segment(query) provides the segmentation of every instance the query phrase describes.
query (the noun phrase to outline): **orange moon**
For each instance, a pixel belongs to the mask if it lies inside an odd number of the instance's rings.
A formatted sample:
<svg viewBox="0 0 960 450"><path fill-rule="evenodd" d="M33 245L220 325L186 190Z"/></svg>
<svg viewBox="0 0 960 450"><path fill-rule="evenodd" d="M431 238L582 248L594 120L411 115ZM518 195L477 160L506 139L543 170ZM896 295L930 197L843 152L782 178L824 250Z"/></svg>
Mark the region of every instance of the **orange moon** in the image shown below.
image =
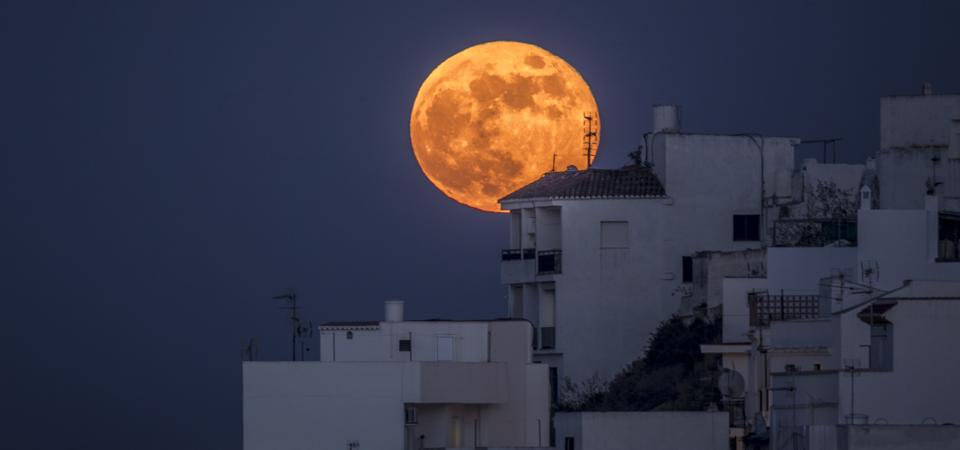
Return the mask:
<svg viewBox="0 0 960 450"><path fill-rule="evenodd" d="M593 156L599 143L599 117L597 105L589 87L577 71L561 58L538 46L514 41L496 41L470 47L450 57L434 69L420 87L411 113L410 132L413 151L426 177L447 196L465 205L485 211L500 212L498 200L555 168L563 171L571 164L583 169L587 166L584 145L584 114L592 115L596 134Z"/></svg>

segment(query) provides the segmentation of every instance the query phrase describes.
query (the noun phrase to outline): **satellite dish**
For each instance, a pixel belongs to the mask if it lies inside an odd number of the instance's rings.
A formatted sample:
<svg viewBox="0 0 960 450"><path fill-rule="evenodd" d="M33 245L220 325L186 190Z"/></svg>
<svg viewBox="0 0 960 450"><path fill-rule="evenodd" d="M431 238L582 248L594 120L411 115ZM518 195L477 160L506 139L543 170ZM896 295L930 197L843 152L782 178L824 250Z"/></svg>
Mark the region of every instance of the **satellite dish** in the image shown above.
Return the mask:
<svg viewBox="0 0 960 450"><path fill-rule="evenodd" d="M726 368L724 368L718 378L718 388L723 396L726 397L737 398L742 397L745 389L745 381L742 375L738 371Z"/></svg>

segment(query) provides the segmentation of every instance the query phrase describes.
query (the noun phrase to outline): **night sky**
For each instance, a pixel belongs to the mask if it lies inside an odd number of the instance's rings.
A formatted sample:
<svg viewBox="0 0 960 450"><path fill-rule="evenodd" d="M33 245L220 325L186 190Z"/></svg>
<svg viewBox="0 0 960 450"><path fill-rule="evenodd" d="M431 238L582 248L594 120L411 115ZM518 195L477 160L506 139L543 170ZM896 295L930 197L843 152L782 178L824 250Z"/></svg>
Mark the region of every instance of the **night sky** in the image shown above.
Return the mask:
<svg viewBox="0 0 960 450"><path fill-rule="evenodd" d="M421 173L409 146L409 112L422 79L445 58L475 43L504 39L531 42L560 55L580 71L596 95L604 125L598 167L619 167L649 129L652 103L681 103L686 131L751 132L807 138L842 137L840 160L859 161L877 148L879 96L918 93L922 82L932 81L935 92L960 92L960 2L908 2L882 7L876 2L805 2L805 7L772 6L765 2L666 2L597 6L516 0L502 3L450 1L427 4L334 2L4 2L0 5L0 339L0 447L14 449L239 449L241 420L240 348L251 336L261 339L264 357L286 357L288 322L272 295L292 286L313 321L380 319L384 298L405 299L409 318L490 318L505 312L504 290L499 286L499 252L507 240L507 217L466 208L444 197Z"/></svg>

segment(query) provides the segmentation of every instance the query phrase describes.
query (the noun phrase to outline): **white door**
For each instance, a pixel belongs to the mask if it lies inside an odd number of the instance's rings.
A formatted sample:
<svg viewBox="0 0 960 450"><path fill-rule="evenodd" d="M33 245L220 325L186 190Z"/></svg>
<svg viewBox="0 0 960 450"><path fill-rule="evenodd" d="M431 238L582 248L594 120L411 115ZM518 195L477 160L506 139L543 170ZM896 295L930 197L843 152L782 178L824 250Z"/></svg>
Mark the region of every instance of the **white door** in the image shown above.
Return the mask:
<svg viewBox="0 0 960 450"><path fill-rule="evenodd" d="M438 336L437 357L437 361L454 361L454 336Z"/></svg>

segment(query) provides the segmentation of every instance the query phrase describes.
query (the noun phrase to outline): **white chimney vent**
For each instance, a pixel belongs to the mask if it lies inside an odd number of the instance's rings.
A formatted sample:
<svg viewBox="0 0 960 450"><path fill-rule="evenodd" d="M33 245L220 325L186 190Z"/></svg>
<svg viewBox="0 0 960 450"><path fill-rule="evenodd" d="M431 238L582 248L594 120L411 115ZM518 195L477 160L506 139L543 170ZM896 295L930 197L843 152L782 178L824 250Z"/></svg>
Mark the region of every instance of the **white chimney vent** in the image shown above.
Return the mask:
<svg viewBox="0 0 960 450"><path fill-rule="evenodd" d="M400 300L387 300L384 305L385 309L385 322L402 322L404 314L404 302Z"/></svg>
<svg viewBox="0 0 960 450"><path fill-rule="evenodd" d="M680 132L681 127L680 122L680 107L677 105L654 105L653 110L653 132L659 132L676 133Z"/></svg>

